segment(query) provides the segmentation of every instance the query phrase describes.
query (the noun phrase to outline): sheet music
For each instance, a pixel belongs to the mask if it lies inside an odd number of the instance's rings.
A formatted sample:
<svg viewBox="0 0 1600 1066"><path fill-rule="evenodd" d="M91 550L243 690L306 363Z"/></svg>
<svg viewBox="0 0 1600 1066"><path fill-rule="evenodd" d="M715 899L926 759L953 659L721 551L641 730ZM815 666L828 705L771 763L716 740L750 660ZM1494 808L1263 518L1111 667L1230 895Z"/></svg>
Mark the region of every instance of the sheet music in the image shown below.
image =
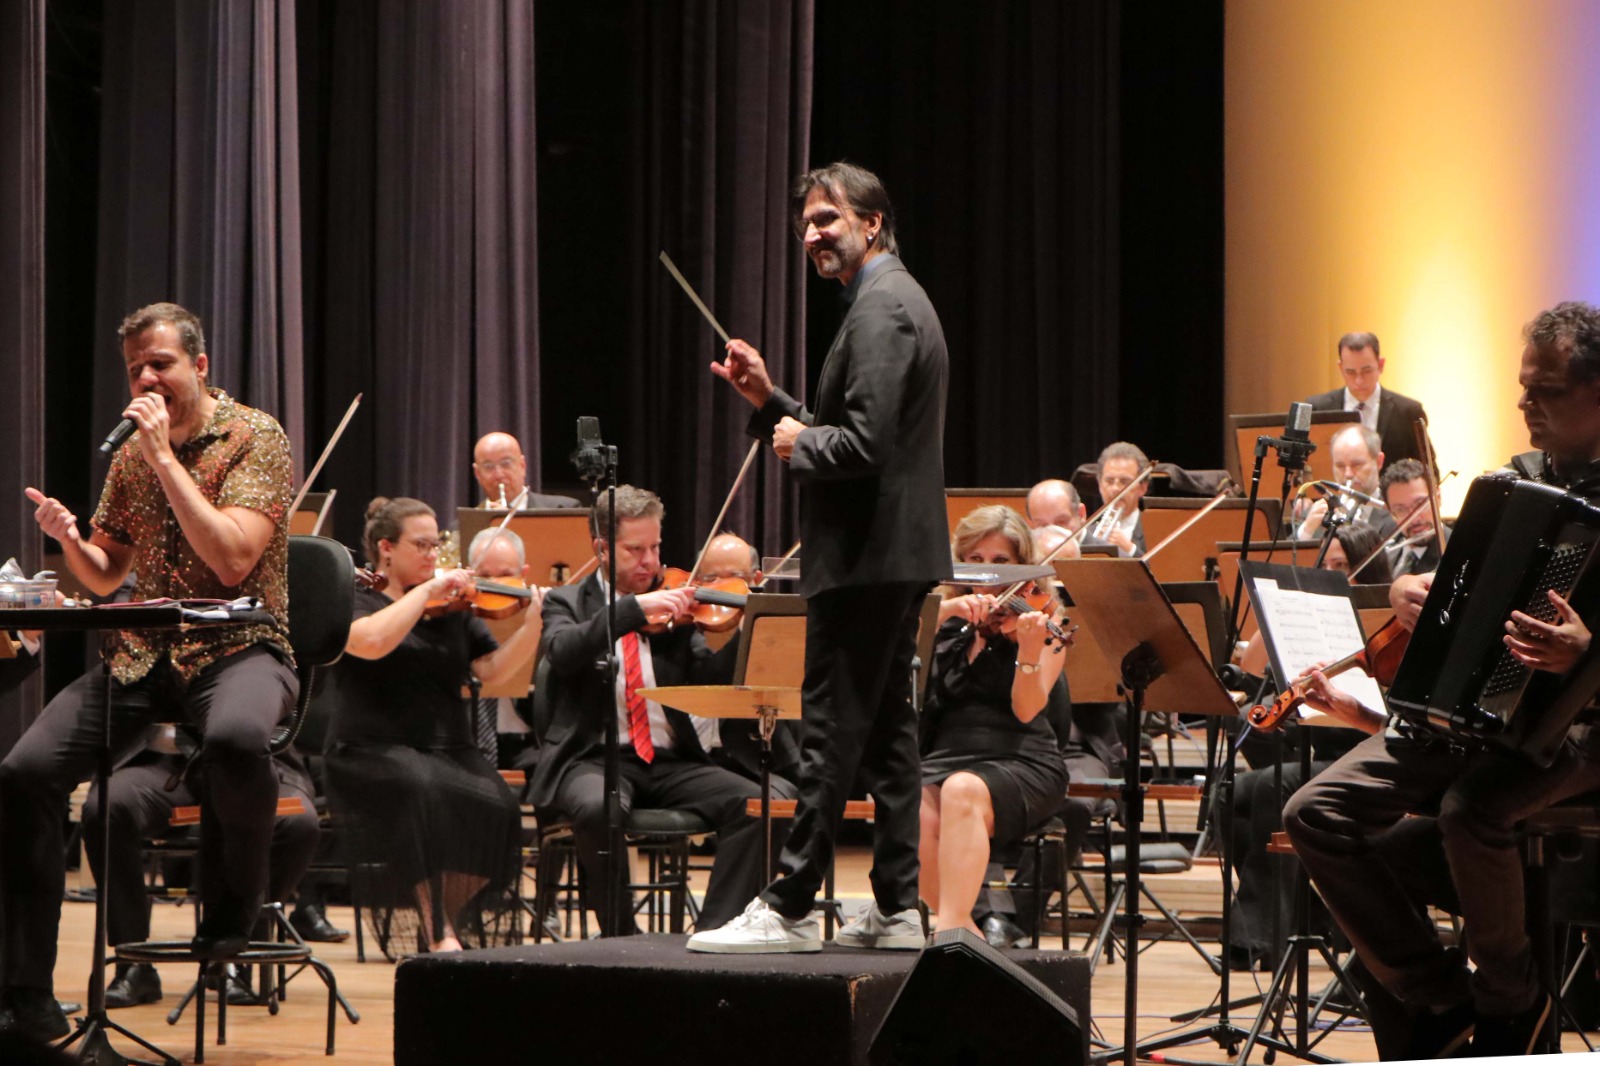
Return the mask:
<svg viewBox="0 0 1600 1066"><path fill-rule="evenodd" d="M1275 580L1263 578L1254 581L1260 618L1287 681L1299 677L1316 664L1341 659L1365 646L1365 638L1355 611L1346 597L1281 588ZM1333 686L1355 697L1362 705L1381 713L1388 713L1377 683L1363 670L1355 667L1329 678ZM1320 712L1302 707L1301 717L1320 716Z"/></svg>

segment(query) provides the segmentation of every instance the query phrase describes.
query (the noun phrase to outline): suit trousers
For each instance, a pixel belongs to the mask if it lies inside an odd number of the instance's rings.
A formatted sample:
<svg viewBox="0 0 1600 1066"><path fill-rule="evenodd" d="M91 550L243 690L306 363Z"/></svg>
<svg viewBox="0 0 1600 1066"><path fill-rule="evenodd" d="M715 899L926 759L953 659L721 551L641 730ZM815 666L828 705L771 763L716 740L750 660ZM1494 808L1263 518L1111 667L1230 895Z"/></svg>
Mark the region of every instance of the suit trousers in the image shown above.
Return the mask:
<svg viewBox="0 0 1600 1066"><path fill-rule="evenodd" d="M809 913L832 862L839 824L851 789L858 779L875 801L874 859L870 880L879 910L889 915L917 906L919 818L921 785L916 713L911 701L911 669L922 602L930 585L919 582L852 586L817 593L808 599L797 813L779 865L780 876L762 892L762 898L783 916L797 919Z"/></svg>
<svg viewBox="0 0 1600 1066"><path fill-rule="evenodd" d="M1449 1006L1460 1000L1460 965L1442 946L1431 923L1416 907L1406 905L1408 882L1385 857L1378 839L1408 814L1437 813L1440 838L1465 925L1469 954L1476 967L1469 986L1480 1016L1505 1016L1531 1007L1539 989L1525 922L1523 870L1515 829L1523 819L1563 799L1600 787L1600 730L1581 723L1573 727L1551 766L1544 769L1500 749L1450 750L1430 739L1382 734L1369 737L1296 793L1284 810L1284 824L1299 856L1329 909L1375 977L1409 1008Z"/></svg>
<svg viewBox="0 0 1600 1066"><path fill-rule="evenodd" d="M658 751L653 761L647 764L627 748L620 758L619 797L623 815L635 807L692 811L717 829L717 851L698 924L701 929L717 928L739 914L761 884L762 822L745 814L746 800L760 796L759 785L743 776L708 762L676 758L671 751ZM607 838L603 758L577 762L563 776L557 789L554 816L570 818L580 860L593 885L599 885L600 856ZM636 931L630 906L626 913L609 914L610 893L591 892L591 901L607 934L618 935ZM625 857L613 865L617 881L621 882L627 869ZM783 796L783 782L774 779L774 796Z"/></svg>
<svg viewBox="0 0 1600 1066"><path fill-rule="evenodd" d="M182 768L182 757L144 752L115 771L110 781L109 821L104 823L98 786L91 788L83 809L85 850L97 884L106 895L108 945L143 941L149 938L151 903L145 888L142 846L144 839L166 835L173 809L202 802L182 780L170 791L165 787L173 772ZM275 819L269 855L270 880L268 898L277 902L290 899L311 862L321 833L314 798L286 781L280 784L279 797L301 799L303 811ZM101 867L104 824L110 824L109 876ZM211 844L203 841L202 852Z"/></svg>
<svg viewBox="0 0 1600 1066"><path fill-rule="evenodd" d="M204 893L208 904L220 898L259 903L267 887L268 848L275 816L278 781L266 748L273 729L291 713L299 689L296 673L273 652L258 644L211 664L185 687L165 664L129 686L112 681L110 725L112 761L143 745L148 724L163 718L197 723L203 730L207 796L223 845L207 859L208 870L215 862L218 876L206 878ZM107 712L102 675L93 670L59 692L0 765L0 890L3 894L5 985L51 990L64 880L64 814L71 789L92 775L106 731Z"/></svg>

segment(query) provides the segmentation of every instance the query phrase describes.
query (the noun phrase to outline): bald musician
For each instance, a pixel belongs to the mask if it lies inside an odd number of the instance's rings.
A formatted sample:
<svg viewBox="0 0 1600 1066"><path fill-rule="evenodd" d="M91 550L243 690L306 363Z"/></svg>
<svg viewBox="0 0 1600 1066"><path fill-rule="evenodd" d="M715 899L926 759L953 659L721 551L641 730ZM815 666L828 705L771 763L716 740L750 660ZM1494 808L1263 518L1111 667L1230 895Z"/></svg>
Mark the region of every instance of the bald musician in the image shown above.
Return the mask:
<svg viewBox="0 0 1600 1066"><path fill-rule="evenodd" d="M1359 425L1352 425L1336 433L1330 440L1329 449L1334 471L1333 480L1368 497L1372 503L1355 496L1337 498L1339 505L1344 507L1347 520L1353 524L1374 526L1384 539L1394 531L1394 522L1382 505L1380 497L1380 472L1384 465L1385 457L1378 433ZM1329 506L1328 499L1318 499L1305 508L1297 534L1298 539L1312 540L1321 538Z"/></svg>
<svg viewBox="0 0 1600 1066"><path fill-rule="evenodd" d="M505 508L511 506L526 488L526 461L520 442L509 432L493 431L482 436L474 447L472 469L484 496L478 505L482 508ZM571 497L530 492L520 505L524 508L565 508L578 506L578 501Z"/></svg>
<svg viewBox="0 0 1600 1066"><path fill-rule="evenodd" d="M1025 516L1029 526L1035 529L1051 525L1063 527L1070 533L1081 527L1086 518L1086 509L1076 489L1069 481L1053 478L1040 481L1030 489L1025 501Z"/></svg>

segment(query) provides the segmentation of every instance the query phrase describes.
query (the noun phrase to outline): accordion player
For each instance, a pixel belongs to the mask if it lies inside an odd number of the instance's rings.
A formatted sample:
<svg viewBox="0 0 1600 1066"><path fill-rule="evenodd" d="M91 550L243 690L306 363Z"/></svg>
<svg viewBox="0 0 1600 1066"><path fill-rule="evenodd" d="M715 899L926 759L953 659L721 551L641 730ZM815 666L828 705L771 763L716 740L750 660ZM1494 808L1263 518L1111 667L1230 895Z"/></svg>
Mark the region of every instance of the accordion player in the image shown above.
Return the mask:
<svg viewBox="0 0 1600 1066"><path fill-rule="evenodd" d="M1587 621L1600 614L1600 568L1595 549L1600 540L1600 508L1552 486L1490 474L1473 482L1387 699L1392 712L1413 728L1465 743L1497 745L1514 751L1541 766L1549 766L1574 720L1600 688L1600 656L1588 656L1564 676L1531 669L1513 658L1502 641L1505 621L1514 609L1548 622L1556 617L1546 593L1553 588Z"/></svg>

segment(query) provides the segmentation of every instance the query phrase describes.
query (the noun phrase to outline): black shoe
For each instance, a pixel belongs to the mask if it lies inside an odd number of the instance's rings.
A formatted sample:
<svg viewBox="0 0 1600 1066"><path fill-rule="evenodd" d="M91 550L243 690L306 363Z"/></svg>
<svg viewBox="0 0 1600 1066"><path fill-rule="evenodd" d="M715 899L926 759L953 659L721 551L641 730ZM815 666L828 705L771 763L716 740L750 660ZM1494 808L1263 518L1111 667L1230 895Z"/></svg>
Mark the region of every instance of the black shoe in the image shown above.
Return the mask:
<svg viewBox="0 0 1600 1066"><path fill-rule="evenodd" d="M1229 970L1235 972L1244 972L1267 971L1270 967L1270 960L1266 954L1242 945L1231 945L1227 952L1227 962Z"/></svg>
<svg viewBox="0 0 1600 1066"><path fill-rule="evenodd" d="M313 905L298 907L291 915L289 920L292 927L306 942L329 943L343 942L350 937L349 931L337 928L329 921L321 907Z"/></svg>
<svg viewBox="0 0 1600 1066"><path fill-rule="evenodd" d="M154 965L146 963L134 963L119 967L115 979L105 992L105 1004L108 1009L118 1009L156 1002L162 998L160 979Z"/></svg>
<svg viewBox="0 0 1600 1066"><path fill-rule="evenodd" d="M247 966L236 966L231 963L208 968L204 981L204 986L215 992L220 986L224 987L228 1005L233 1006L261 1006L264 1001L254 991L251 984L251 969Z"/></svg>
<svg viewBox="0 0 1600 1066"><path fill-rule="evenodd" d="M991 914L981 922L980 928L985 939L991 946L1004 949L1031 942L1031 937L1017 924L998 914Z"/></svg>
<svg viewBox="0 0 1600 1066"><path fill-rule="evenodd" d="M261 900L243 901L231 894L222 894L215 901L205 900L203 920L191 942L191 952L202 961L223 961L235 957L248 946L250 930L254 927L260 915Z"/></svg>
<svg viewBox="0 0 1600 1066"><path fill-rule="evenodd" d="M1400 1057L1407 1060L1418 1060L1455 1057L1473 1036L1476 1018L1473 1004L1469 999L1440 1012L1424 1010L1412 1016L1410 1036Z"/></svg>
<svg viewBox="0 0 1600 1066"><path fill-rule="evenodd" d="M52 993L46 990L14 986L9 993L9 1004L14 1029L43 1042L51 1042L64 1037L70 1032L71 1026Z"/></svg>
<svg viewBox="0 0 1600 1066"><path fill-rule="evenodd" d="M1507 1016L1482 1015L1478 1019L1472 1042L1472 1053L1474 1057L1531 1055L1541 1036L1552 1005L1550 995L1541 992L1533 1005L1521 1012Z"/></svg>
<svg viewBox="0 0 1600 1066"><path fill-rule="evenodd" d="M70 1016L82 1013L83 1009L83 1004L73 1001L58 1000L58 1004L63 1013Z"/></svg>

